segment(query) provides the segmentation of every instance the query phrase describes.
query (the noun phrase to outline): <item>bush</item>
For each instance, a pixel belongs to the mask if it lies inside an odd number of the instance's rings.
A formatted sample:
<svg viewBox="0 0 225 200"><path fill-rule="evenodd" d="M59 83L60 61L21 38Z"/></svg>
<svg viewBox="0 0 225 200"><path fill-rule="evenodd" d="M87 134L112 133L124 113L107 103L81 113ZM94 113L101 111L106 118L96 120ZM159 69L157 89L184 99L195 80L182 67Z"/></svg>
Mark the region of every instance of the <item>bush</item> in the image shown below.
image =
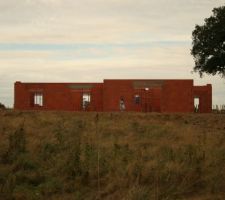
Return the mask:
<svg viewBox="0 0 225 200"><path fill-rule="evenodd" d="M33 188L26 185L21 185L19 186L18 186L14 189L13 194L13 199L20 200L36 200L40 199L40 193Z"/></svg>
<svg viewBox="0 0 225 200"><path fill-rule="evenodd" d="M0 110L3 109L1 110L6 109L5 105L1 103L0 104Z"/></svg>
<svg viewBox="0 0 225 200"><path fill-rule="evenodd" d="M149 200L149 196L150 196L148 189L145 187L139 186L135 186L129 190L128 193L127 198L126 196L125 200Z"/></svg>
<svg viewBox="0 0 225 200"><path fill-rule="evenodd" d="M46 197L48 196L48 197L55 194L60 193L63 187L63 184L56 178L51 178L44 183L39 186L39 189L42 195Z"/></svg>
<svg viewBox="0 0 225 200"><path fill-rule="evenodd" d="M4 150L6 151L1 155L0 160L2 163L8 164L6 163L11 163L15 160L16 160L19 155L25 153L26 151L26 139L25 132L23 128L19 128L19 129L14 132L14 133L9 135L8 142L9 142L8 147L9 148Z"/></svg>

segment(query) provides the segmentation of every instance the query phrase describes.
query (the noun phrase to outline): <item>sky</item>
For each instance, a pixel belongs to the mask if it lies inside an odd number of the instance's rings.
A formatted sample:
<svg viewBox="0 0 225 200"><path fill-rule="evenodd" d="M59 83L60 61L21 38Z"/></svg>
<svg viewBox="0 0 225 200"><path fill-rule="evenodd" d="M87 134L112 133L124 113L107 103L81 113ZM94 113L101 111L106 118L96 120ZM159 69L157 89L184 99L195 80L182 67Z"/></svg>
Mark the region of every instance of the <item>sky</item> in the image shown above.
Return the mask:
<svg viewBox="0 0 225 200"><path fill-rule="evenodd" d="M14 95L14 82L18 81L27 82L101 82L106 79L194 79L194 85L204 85L211 82L213 89L213 105L225 104L225 79L218 76L205 76L201 79L198 73L192 73L194 61L190 53L192 42L192 33L196 24L203 25L204 19L212 15L212 8L225 5L225 0L81 0L0 0L0 101L9 107L13 107Z"/></svg>

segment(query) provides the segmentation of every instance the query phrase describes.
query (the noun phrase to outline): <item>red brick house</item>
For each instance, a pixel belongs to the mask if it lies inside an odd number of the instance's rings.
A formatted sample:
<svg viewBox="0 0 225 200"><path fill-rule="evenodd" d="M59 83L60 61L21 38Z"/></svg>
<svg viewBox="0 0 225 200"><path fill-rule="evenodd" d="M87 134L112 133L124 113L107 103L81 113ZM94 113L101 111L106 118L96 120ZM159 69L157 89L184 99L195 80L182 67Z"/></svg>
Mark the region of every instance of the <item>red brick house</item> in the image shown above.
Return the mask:
<svg viewBox="0 0 225 200"><path fill-rule="evenodd" d="M14 100L14 108L20 110L52 110L75 111L104 111L108 112L115 111L120 111L121 107L121 100L125 107L125 111L150 112L181 112L185 113L190 112L194 112L195 108L194 103L194 99L197 99L199 105L198 108L198 112L203 113L207 113L211 112L212 104L212 87L210 83L204 86L193 86L193 80L121 80L113 79L111 80L104 80L103 83L27 83L17 82L15 83Z"/></svg>

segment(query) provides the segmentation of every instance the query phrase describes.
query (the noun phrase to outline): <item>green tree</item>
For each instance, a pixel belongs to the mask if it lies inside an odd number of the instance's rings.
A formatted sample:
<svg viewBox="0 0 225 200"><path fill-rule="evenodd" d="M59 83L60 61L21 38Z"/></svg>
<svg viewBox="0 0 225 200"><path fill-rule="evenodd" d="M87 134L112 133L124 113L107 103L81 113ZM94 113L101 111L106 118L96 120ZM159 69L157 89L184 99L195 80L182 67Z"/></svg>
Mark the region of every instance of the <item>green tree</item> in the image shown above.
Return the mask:
<svg viewBox="0 0 225 200"><path fill-rule="evenodd" d="M201 77L204 73L214 75L219 74L225 77L225 6L220 7L213 9L213 15L205 19L205 22L202 26L198 25L195 26L195 30L192 33L192 40L193 38L191 53L194 57L195 63L194 71L199 73Z"/></svg>

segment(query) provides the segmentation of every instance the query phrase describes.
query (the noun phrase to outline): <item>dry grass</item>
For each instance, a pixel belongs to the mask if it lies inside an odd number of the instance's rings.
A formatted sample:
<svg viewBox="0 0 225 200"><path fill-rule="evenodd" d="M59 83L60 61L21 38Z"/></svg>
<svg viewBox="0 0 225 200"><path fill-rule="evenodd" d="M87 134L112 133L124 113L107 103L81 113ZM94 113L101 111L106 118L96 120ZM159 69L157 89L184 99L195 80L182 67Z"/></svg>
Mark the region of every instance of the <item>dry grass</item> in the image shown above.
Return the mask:
<svg viewBox="0 0 225 200"><path fill-rule="evenodd" d="M78 200L83 199L87 200L101 199L112 200L116 199L127 200L187 200L191 199L198 200L225 199L225 115L168 114L118 113L100 113L96 119L96 113L39 112L0 111L0 199L9 200L25 200L52 199Z"/></svg>

